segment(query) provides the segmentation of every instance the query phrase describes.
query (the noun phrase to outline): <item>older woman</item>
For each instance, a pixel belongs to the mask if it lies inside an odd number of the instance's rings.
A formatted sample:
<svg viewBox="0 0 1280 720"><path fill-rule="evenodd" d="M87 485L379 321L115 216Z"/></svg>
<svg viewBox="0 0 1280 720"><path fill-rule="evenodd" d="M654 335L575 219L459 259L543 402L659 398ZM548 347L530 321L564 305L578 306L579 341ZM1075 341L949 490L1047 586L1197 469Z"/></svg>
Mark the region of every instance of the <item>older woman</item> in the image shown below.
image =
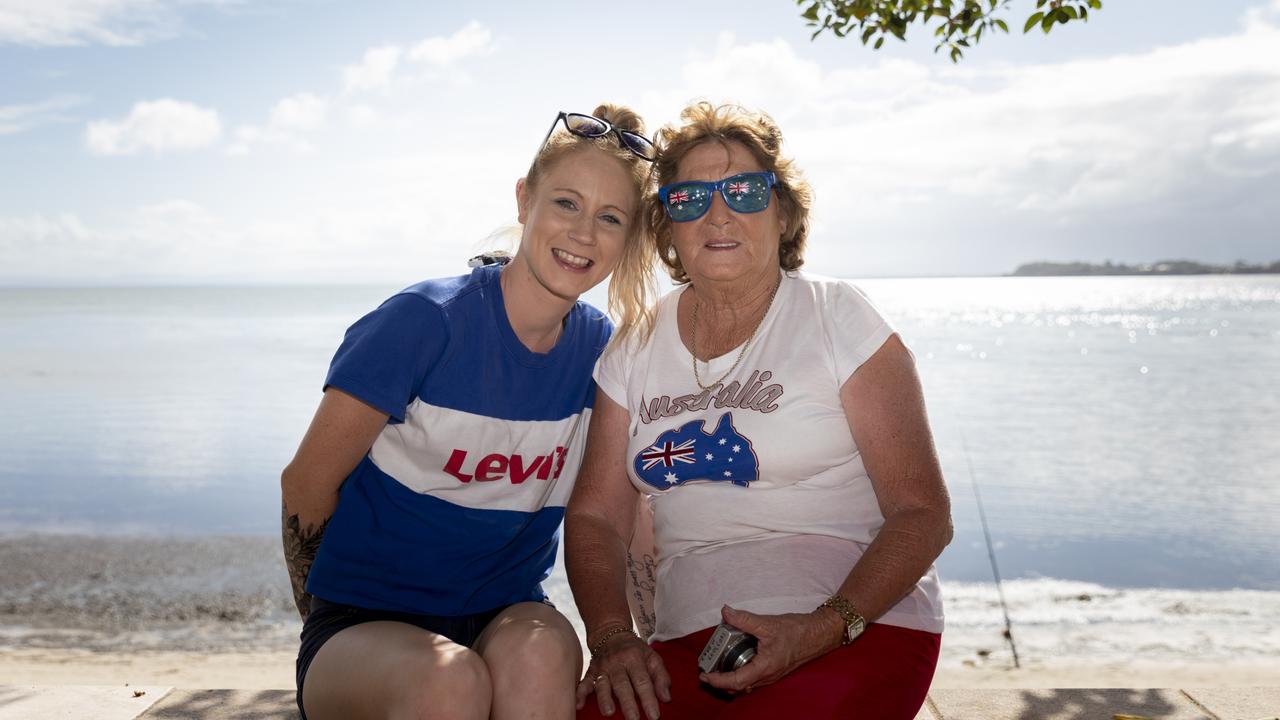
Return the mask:
<svg viewBox="0 0 1280 720"><path fill-rule="evenodd" d="M951 538L949 501L931 437L913 357L891 327L860 292L846 282L800 273L812 193L793 163L781 155L781 133L770 117L738 107L699 103L685 109L680 126L663 128L655 170L661 188L646 210L660 256L681 288L658 302L650 329L608 349L596 369L598 389L582 472L566 511L566 552L569 577L587 632L592 661L579 688L579 718L603 715L727 718L826 717L911 718L924 701L935 668L944 618L933 562ZM656 630L647 643L634 634L624 589L626 555L640 501L651 504L657 551ZM757 637L756 656L735 671L699 673L697 656L721 621Z"/></svg>

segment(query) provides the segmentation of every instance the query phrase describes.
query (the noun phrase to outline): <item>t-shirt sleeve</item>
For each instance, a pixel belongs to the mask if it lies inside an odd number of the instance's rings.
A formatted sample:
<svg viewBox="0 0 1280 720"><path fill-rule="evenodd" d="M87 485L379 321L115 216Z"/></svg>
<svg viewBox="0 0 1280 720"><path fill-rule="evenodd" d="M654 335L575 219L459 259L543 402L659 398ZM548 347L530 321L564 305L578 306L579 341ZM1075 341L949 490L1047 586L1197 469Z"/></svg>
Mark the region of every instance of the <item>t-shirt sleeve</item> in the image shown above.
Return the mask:
<svg viewBox="0 0 1280 720"><path fill-rule="evenodd" d="M627 404L626 381L630 371L630 353L628 349L633 338L627 338L625 342L615 342L608 345L598 360L592 375L598 388L615 403L625 408Z"/></svg>
<svg viewBox="0 0 1280 720"><path fill-rule="evenodd" d="M825 329L832 352L837 379L842 384L868 359L872 356L895 331L868 298L857 287L845 282L832 282L827 288L823 312Z"/></svg>
<svg viewBox="0 0 1280 720"><path fill-rule="evenodd" d="M426 374L442 353L447 340L447 332L442 313L435 304L419 296L402 293L389 299L349 328L331 363L324 388L335 387L386 413L397 422L403 422L406 409L418 392Z"/></svg>

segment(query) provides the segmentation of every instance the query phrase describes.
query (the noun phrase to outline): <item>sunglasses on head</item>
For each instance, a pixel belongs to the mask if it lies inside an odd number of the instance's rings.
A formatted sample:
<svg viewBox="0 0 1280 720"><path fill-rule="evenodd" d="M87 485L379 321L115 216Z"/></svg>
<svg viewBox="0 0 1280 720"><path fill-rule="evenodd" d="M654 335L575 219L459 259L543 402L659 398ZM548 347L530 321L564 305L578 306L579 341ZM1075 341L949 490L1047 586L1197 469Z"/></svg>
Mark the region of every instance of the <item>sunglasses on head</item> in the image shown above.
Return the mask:
<svg viewBox="0 0 1280 720"><path fill-rule="evenodd" d="M697 181L683 181L664 186L659 189L659 196L672 222L689 222L701 217L710 209L715 191L719 191L727 207L739 213L753 213L765 210L769 205L772 188L778 185L774 172L748 172L731 176L715 182Z"/></svg>
<svg viewBox="0 0 1280 720"><path fill-rule="evenodd" d="M566 128L569 132L580 137L597 138L614 132L620 146L637 156L650 162L655 161L657 156L656 148L652 142L639 133L617 128L605 120L590 115L560 111L539 148L539 154L545 146L555 129L557 123L563 120Z"/></svg>

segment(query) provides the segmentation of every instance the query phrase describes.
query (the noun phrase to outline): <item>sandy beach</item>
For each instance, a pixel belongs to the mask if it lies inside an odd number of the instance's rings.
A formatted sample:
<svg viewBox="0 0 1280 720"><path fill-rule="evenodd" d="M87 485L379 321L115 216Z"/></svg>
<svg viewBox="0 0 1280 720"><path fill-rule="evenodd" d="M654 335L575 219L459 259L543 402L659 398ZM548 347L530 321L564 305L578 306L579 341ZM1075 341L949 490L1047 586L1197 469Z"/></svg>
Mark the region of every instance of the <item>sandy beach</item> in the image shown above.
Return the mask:
<svg viewBox="0 0 1280 720"><path fill-rule="evenodd" d="M195 688L292 688L298 623L276 539L267 537L128 538L54 535L0 536L0 564L6 579L0 586L0 685L153 685ZM1002 619L993 585L944 583L948 628L934 685L939 688L1218 687L1271 686L1280 675L1280 591L1123 589L1059 580L1018 581L1005 584L1022 667L1014 670L1011 650L1001 635ZM582 629L561 570L546 582L553 601Z"/></svg>

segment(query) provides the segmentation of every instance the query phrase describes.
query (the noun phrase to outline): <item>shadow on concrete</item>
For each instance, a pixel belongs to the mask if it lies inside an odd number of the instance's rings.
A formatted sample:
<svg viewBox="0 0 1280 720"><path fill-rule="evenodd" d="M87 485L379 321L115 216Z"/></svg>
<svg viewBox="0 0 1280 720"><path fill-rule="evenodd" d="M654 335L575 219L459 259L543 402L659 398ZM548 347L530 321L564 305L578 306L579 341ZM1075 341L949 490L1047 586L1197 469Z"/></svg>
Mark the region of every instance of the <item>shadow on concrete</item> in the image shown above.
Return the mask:
<svg viewBox="0 0 1280 720"><path fill-rule="evenodd" d="M1209 716L1200 712L1190 715L1185 714L1191 706L1189 702L1181 703L1171 698L1170 693L1176 694L1177 690L1141 689L1054 689L1050 690L1028 690L1021 693L1024 706L1016 720L1042 720L1049 717L1055 720L1108 720L1117 714L1132 715L1147 718L1202 718L1208 720Z"/></svg>
<svg viewBox="0 0 1280 720"><path fill-rule="evenodd" d="M140 716L139 720L300 720L300 715L295 704L295 692L291 690L175 690L162 701Z"/></svg>
<svg viewBox="0 0 1280 720"><path fill-rule="evenodd" d="M23 699L27 694L27 690L16 687L5 687L0 689L0 708L16 703Z"/></svg>

